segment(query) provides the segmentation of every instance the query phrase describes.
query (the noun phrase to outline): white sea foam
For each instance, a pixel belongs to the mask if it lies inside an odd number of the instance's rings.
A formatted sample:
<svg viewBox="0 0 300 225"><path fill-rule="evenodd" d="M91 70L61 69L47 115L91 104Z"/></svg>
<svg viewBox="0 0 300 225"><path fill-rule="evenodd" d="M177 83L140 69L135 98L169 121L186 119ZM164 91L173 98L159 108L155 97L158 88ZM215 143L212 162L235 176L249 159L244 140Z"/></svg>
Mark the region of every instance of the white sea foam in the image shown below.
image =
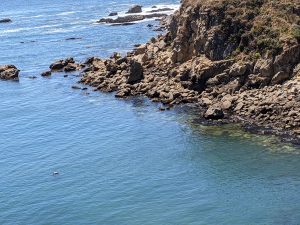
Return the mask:
<svg viewBox="0 0 300 225"><path fill-rule="evenodd" d="M1 31L1 34L17 33L26 31L30 31L40 29L42 29L56 27L61 26L57 24L58 25L45 25L33 27L15 28L17 29L9 29ZM0 35L1 36L3 35Z"/></svg>
<svg viewBox="0 0 300 225"><path fill-rule="evenodd" d="M72 11L68 12L62 12L54 15L58 16L62 16L74 14L80 11Z"/></svg>
<svg viewBox="0 0 300 225"><path fill-rule="evenodd" d="M125 11L118 12L118 14L117 16L109 17L103 17L106 18L110 18L115 19L119 17L122 17L130 15L144 15L159 14L163 14L170 15L172 14L180 8L180 5L178 4L159 4L155 5L155 8L153 8L153 6L154 5L142 7L142 11L141 13L137 13L131 14L126 13L129 8L130 8L130 5L125 5L127 6L127 10ZM159 17L151 17L153 18L149 18L139 21L135 21L131 23L141 23L147 21L152 21L158 18ZM167 10L155 12L150 12L154 10L166 9L167 8L171 10ZM95 24L96 24L95 20L94 23ZM110 25L109 23L108 25Z"/></svg>
<svg viewBox="0 0 300 225"><path fill-rule="evenodd" d="M157 3L156 8L151 8L154 6L148 6L142 7L142 12L140 13L128 14L125 12L124 11L119 13L118 16L135 15L148 15L156 13L159 14L165 14L170 15L174 13L174 12L180 8L180 5L178 4L158 4ZM163 9L165 8L170 8L170 10L154 12L152 12L150 11Z"/></svg>

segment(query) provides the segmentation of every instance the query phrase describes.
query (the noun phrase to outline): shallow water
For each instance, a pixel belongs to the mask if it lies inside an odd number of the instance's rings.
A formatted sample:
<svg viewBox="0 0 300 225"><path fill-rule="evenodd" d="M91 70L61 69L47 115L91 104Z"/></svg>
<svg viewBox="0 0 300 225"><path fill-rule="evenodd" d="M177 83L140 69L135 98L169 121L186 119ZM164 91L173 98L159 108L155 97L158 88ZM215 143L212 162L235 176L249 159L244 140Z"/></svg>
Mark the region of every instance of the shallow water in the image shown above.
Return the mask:
<svg viewBox="0 0 300 225"><path fill-rule="evenodd" d="M207 127L190 122L196 117L180 109L163 112L158 112L158 106L141 97L124 101L115 99L113 95L74 90L70 88L78 79L74 73L65 79L60 73L48 78L38 77L40 72L46 70L49 64L56 59L74 55L79 61L91 55L108 56L114 51L125 51L135 44L144 42L155 33L145 26L150 22L124 27L95 26L94 21L112 11L125 11L133 1L84 1L50 1L29 0L25 2L17 0L12 1L4 0L0 5L6 9L0 12L0 17L10 17L15 21L11 24L0 25L0 64L9 63L16 64L22 71L20 83L0 81L0 172L0 224L8 225L29 224L138 224L194 224L213 225L217 224L296 225L300 223L300 150L288 145L278 143L274 138L248 134L231 127ZM161 2L144 0L137 3L150 6ZM65 41L68 37L79 37L83 39ZM35 80L28 79L29 74L38 76ZM177 1L165 1L164 4L173 4ZM59 176L51 175L58 170Z"/></svg>

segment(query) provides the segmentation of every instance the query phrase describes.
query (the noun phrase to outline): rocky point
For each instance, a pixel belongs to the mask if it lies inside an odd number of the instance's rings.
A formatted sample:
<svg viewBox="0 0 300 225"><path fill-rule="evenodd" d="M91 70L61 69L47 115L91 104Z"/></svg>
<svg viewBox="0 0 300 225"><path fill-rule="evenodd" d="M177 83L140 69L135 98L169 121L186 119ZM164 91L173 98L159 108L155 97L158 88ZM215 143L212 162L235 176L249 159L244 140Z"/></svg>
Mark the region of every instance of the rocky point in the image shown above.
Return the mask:
<svg viewBox="0 0 300 225"><path fill-rule="evenodd" d="M144 95L155 101L160 101L168 107L183 103L195 103L201 110L199 116L208 120L227 121L249 124L270 129L276 133L290 135L300 139L300 99L299 95L300 85L300 3L296 0L274 4L272 0L246 0L238 1L232 0L220 1L184 0L180 9L165 23L168 29L167 33L151 39L148 43L140 46L125 56L116 53L109 59L90 58L86 63L87 66L80 81L84 84L93 86L96 90L116 93L116 97L125 98L129 96Z"/></svg>

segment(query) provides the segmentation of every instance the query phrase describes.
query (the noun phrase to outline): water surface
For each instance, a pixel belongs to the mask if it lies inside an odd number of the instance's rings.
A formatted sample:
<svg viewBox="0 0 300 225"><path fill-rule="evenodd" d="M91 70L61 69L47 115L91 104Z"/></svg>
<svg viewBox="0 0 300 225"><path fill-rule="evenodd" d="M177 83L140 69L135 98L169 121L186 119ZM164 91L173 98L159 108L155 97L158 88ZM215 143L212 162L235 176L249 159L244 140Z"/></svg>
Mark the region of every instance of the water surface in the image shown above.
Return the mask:
<svg viewBox="0 0 300 225"><path fill-rule="evenodd" d="M159 113L158 106L142 98L118 100L110 94L95 93L90 89L86 91L71 90L71 86L78 80L75 74L69 74L69 78L63 78L62 74L56 74L49 78L42 78L38 75L54 60L68 56L81 60L93 55L106 57L116 51L127 52L134 44L144 42L156 33L147 28L148 23L157 23L152 21L124 27L97 26L92 22L111 11L124 11L134 2L126 0L118 1L77 1L2 0L0 17L11 17L14 23L0 25L0 64L10 63L15 64L22 70L20 83L0 81L0 172L0 224L9 225L34 224L69 225L77 224L134 225L146 224L153 225L171 224L220 225L244 224L267 225L297 225L300 221L300 159L299 150L287 145L280 144L272 138L252 135L227 127L205 127L190 122L193 116L180 109ZM145 0L136 2L149 6L162 2ZM174 4L179 2L166 0L163 4ZM70 37L82 38L72 41L65 41ZM34 80L28 79L29 75L39 76ZM53 171L59 171L59 176L52 176Z"/></svg>

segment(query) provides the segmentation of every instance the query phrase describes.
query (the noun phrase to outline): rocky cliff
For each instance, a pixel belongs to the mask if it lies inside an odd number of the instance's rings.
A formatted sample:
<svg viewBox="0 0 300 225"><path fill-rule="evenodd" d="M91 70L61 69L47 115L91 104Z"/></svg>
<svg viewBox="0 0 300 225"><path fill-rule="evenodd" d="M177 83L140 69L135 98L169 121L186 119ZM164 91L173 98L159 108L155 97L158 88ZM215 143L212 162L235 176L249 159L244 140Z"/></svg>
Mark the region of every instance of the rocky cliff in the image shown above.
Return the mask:
<svg viewBox="0 0 300 225"><path fill-rule="evenodd" d="M102 91L117 91L116 97L126 97L132 95L145 95L156 101L161 101L168 108L176 104L191 102L198 104L203 111L203 117L212 120L226 119L269 128L279 133L285 133L300 137L300 9L300 0L184 0L180 9L169 20L167 34L152 39L124 57L117 54L106 60L92 58L87 61L88 67L85 71L81 81Z"/></svg>

